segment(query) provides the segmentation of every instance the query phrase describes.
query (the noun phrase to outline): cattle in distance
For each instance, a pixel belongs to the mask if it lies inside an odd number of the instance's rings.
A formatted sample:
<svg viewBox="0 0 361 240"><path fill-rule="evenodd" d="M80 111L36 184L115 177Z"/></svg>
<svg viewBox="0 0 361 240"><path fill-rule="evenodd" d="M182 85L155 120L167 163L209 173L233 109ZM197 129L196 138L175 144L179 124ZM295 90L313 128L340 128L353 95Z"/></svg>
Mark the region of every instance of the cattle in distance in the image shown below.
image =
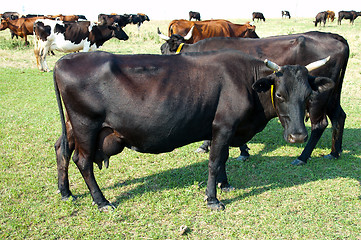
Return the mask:
<svg viewBox="0 0 361 240"><path fill-rule="evenodd" d="M285 10L284 10L280 13L282 14L282 18L287 18L287 16L290 20L291 17L290 12Z"/></svg>
<svg viewBox="0 0 361 240"><path fill-rule="evenodd" d="M265 18L263 14L264 13L258 12L253 12L252 15L252 20L253 22L256 18L258 20L256 21L263 20L265 23Z"/></svg>
<svg viewBox="0 0 361 240"><path fill-rule="evenodd" d="M291 163L295 165L301 165L306 164L308 159L328 124L326 115L330 118L333 130L331 152L324 157L331 159L338 158L342 151L342 141L344 126L346 115L341 106L340 101L343 82L350 52L348 42L341 36L336 34L313 31L299 34L269 37L258 39L234 38L212 38L203 40L193 44L183 44L179 53L212 51L222 49L235 49L240 50L260 59L268 58L282 65L293 64L305 65L316 60L324 57L330 55L331 59L324 67L311 72L312 75L322 76L331 78L335 84L335 88L330 92L325 92L313 95L312 100L308 105L308 112L312 127L311 136L301 155ZM178 36L171 36L161 47L162 54L175 54L180 45L177 41ZM247 146L242 146L239 159L243 160L249 157ZM209 140L202 145L203 150L199 149L201 151L207 151L210 143ZM278 49L288 49L283 52Z"/></svg>
<svg viewBox="0 0 361 240"><path fill-rule="evenodd" d="M317 27L318 22L319 23L321 27L321 23L323 22L323 26L325 26L328 15L328 12L324 11L322 12L320 12L316 15L314 23L315 23L315 27Z"/></svg>
<svg viewBox="0 0 361 240"><path fill-rule="evenodd" d="M39 19L43 19L46 17L22 17L18 18L1 18L0 31L9 28L12 33L14 33L14 35L19 36L24 39L25 43L25 45L29 45L27 38L28 35L33 35L33 30L34 22Z"/></svg>
<svg viewBox="0 0 361 240"><path fill-rule="evenodd" d="M333 22L335 18L335 12L333 11L328 10L326 11L328 15L327 16L327 20Z"/></svg>
<svg viewBox="0 0 361 240"><path fill-rule="evenodd" d="M195 19L197 21L201 21L200 13L199 12L195 12L191 11L189 13L189 21L192 21L190 20Z"/></svg>
<svg viewBox="0 0 361 240"><path fill-rule="evenodd" d="M307 138L307 131L304 124L304 116L307 102L314 91L326 91L334 85L330 78L309 76L309 71L325 64L329 58L324 59L307 66L293 65L280 66L270 61L262 61L234 50L225 51L171 55L116 55L104 52L77 53L66 55L57 62L54 68L54 84L61 119L62 133L55 145L58 174L58 186L63 200L73 196L69 188L68 171L69 160L73 152L73 160L80 171L91 193L93 200L101 211L111 210L113 206L103 195L95 179L93 169L94 162L102 169L103 163L108 167L110 157L121 152L126 147L141 152L153 154L167 152L187 144L205 139L213 141L209 156L209 168L206 194L207 206L214 210L224 210L224 205L217 199L216 192L217 183L223 190L232 188L227 180L226 167L230 146L241 146L264 128L269 120L278 116L284 129L283 136L286 142L295 143L304 142Z"/></svg>
<svg viewBox="0 0 361 240"><path fill-rule="evenodd" d="M346 19L350 20L350 23L353 24L354 24L354 20L359 16L361 15L361 12L351 11L339 11L338 14L338 25L342 25L341 24L342 19Z"/></svg>

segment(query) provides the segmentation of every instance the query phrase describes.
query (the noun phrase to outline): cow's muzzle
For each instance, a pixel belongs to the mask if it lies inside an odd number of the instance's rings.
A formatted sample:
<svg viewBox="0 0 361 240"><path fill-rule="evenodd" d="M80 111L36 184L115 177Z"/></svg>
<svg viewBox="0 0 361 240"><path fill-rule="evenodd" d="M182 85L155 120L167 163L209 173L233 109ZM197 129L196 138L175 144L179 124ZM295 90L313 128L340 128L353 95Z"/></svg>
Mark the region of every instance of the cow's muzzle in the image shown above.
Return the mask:
<svg viewBox="0 0 361 240"><path fill-rule="evenodd" d="M306 134L288 134L286 138L285 136L285 140L290 143L302 143L307 141L308 137L308 135Z"/></svg>

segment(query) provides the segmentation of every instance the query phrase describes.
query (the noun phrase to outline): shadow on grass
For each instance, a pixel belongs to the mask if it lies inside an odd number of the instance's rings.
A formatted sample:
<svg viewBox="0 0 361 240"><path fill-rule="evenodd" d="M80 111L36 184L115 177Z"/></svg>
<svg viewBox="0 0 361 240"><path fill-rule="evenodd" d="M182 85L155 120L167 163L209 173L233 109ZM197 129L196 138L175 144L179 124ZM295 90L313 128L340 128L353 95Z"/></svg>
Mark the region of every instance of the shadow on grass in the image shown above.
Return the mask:
<svg viewBox="0 0 361 240"><path fill-rule="evenodd" d="M290 163L295 157L262 156L265 152L272 151L284 145L282 137L282 129L278 127L277 134L273 128L279 123L273 122L270 129L256 137L251 141L265 144L265 148L257 154L252 156L250 160L246 162L237 161L236 158L230 158L227 163L227 172L230 184L237 189L248 189L237 196L227 199L221 200L226 204L241 200L248 197L261 194L272 189L285 188L320 180L342 178L349 178L356 179L361 185L361 155L360 151L361 133L361 129L345 129L344 134L344 152L338 160L328 160L321 157L317 157L309 161L307 165L299 167L292 166ZM117 197L113 204L117 206L128 199L150 192L158 192L166 189L181 188L186 188L197 183L203 183L199 190L204 193L206 185L208 173L208 155L204 155L206 160L180 168L176 168L139 178L132 179L117 183L102 189L119 189L119 192L125 186L136 185L131 190L127 190ZM328 133L319 144L323 144L331 139L331 129L328 129ZM267 136L270 132L273 136L281 136L277 145L274 138ZM267 141L260 141L265 138Z"/></svg>
<svg viewBox="0 0 361 240"><path fill-rule="evenodd" d="M252 155L248 161L244 162L236 160L237 156L227 161L227 173L230 184L237 189L248 189L237 196L221 200L226 204L241 200L248 197L261 194L272 189L287 188L297 185L302 185L306 183L321 180L341 178L349 178L356 179L361 185L361 129L352 129L346 128L344 131L344 142L343 146L344 152L338 160L330 160L320 157L315 157L309 161L307 165L298 167L289 164L298 156L265 156L266 153L271 152L287 144L283 139L282 134L282 129L277 121L271 121L265 130L257 135L252 139L251 143L261 143L265 145L264 149L256 154ZM208 175L208 154L203 154L205 160L179 168L174 168L161 172L143 177L119 182L107 187L103 187L102 191L109 189L119 189L120 194L113 203L116 207L123 202L136 196L151 192L156 192L168 189L179 188L186 188L200 182L199 190L202 195L205 189ZM330 149L332 129L327 129L316 147L329 146L324 148ZM85 192L76 196L81 198L89 194L89 192ZM123 187L135 185L129 190L121 190ZM298 145L300 154L304 146Z"/></svg>

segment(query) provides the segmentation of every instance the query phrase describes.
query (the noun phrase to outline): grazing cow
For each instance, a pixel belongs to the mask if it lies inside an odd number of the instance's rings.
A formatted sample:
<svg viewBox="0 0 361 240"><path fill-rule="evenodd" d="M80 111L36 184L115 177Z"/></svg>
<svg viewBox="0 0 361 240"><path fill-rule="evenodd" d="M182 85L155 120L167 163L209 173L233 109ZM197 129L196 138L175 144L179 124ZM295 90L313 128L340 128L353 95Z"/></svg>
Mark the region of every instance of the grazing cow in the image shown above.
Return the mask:
<svg viewBox="0 0 361 240"><path fill-rule="evenodd" d="M45 17L37 17L25 18L21 17L23 18L13 19L15 20L2 18L1 20L0 31L9 28L13 33L22 38L24 38L25 44L26 45L30 44L27 40L27 35L33 35L33 26L35 21L39 19L43 19Z"/></svg>
<svg viewBox="0 0 361 240"><path fill-rule="evenodd" d="M99 25L88 21L70 22L64 22L45 19L36 21L34 25L35 41L34 51L38 67L40 71L50 71L46 62L46 58L48 51L55 50L66 52L73 52L81 50L85 52L95 50L102 46L105 42L114 37L118 38L120 40L127 40L128 36L117 23L110 25Z"/></svg>
<svg viewBox="0 0 361 240"><path fill-rule="evenodd" d="M321 27L321 22L325 23L324 24L324 27L327 19L328 14L325 10L324 12L320 12L316 15L314 23L315 23L315 27L317 27L317 25L319 22Z"/></svg>
<svg viewBox="0 0 361 240"><path fill-rule="evenodd" d="M192 21L190 20L195 19L197 21L201 21L200 13L199 12L195 12L191 11L189 13L189 21Z"/></svg>
<svg viewBox="0 0 361 240"><path fill-rule="evenodd" d="M349 19L351 24L353 24L355 19L359 16L361 15L361 12L351 11L342 11L338 12L338 24L341 25L341 20L344 19Z"/></svg>
<svg viewBox="0 0 361 240"><path fill-rule="evenodd" d="M349 47L347 41L342 37L336 34L324 33L315 31L299 34L272 37L257 39L231 38L218 38L206 39L194 44L184 44L180 53L193 52L199 52L223 49L235 49L240 50L260 59L268 58L282 65L291 64L305 65L311 62L324 57L330 55L331 59L324 67L312 72L311 75L317 75L331 78L335 84L335 87L329 95L325 93L314 96L312 100L309 104L308 110L312 128L311 137L302 153L292 164L297 165L301 165L306 163L316 145L328 124L326 115L330 118L333 128L331 153L324 157L330 159L338 158L342 151L342 139L346 115L340 104L340 100L343 80L345 73L349 56ZM167 41L161 48L163 54L175 54L180 45L175 42ZM245 159L249 156L246 145L241 148L241 155L238 159ZM209 143L202 146L207 151Z"/></svg>
<svg viewBox="0 0 361 240"><path fill-rule="evenodd" d="M280 66L269 61L262 61L238 51L230 51L184 54L172 56L162 55L116 55L104 52L78 53L67 55L57 62L54 68L54 83L63 132L55 145L58 174L58 186L63 200L73 195L69 189L68 168L70 157L74 151L73 160L80 171L89 189L93 199L101 211L114 208L102 193L94 177L93 166L95 162L101 170L103 163L108 167L110 157L121 152L126 147L141 152L154 154L171 151L184 145L204 139L212 139L212 146L209 157L209 173L206 193L208 208L221 211L225 207L216 197L216 183L225 190L233 188L228 183L225 167L229 152L229 146L239 146L245 143L264 128L269 120L278 116L284 128L283 138L290 143L304 142L308 135L303 121L307 101L314 91L325 91L333 86L332 79L321 77L311 77L308 73L314 68L322 66L327 59L318 61L305 67L297 65ZM65 119L62 103L64 103L66 115Z"/></svg>
<svg viewBox="0 0 361 240"><path fill-rule="evenodd" d="M252 21L254 21L254 19L257 19L257 21L262 20L265 22L265 18L263 14L264 13L258 12L253 12L252 15Z"/></svg>
<svg viewBox="0 0 361 240"><path fill-rule="evenodd" d="M290 20L291 17L289 11L282 11L282 18L285 17L286 18L287 16Z"/></svg>
<svg viewBox="0 0 361 240"><path fill-rule="evenodd" d="M178 20L174 20L169 24L168 31L168 35L169 37L174 34L177 34L181 36L191 36L184 42L189 43L195 43L201 40L206 38L219 37L240 37L259 38L255 31L256 26L250 24L249 22L245 24L234 24L226 20L214 20L198 21Z"/></svg>
<svg viewBox="0 0 361 240"><path fill-rule="evenodd" d="M326 11L328 15L327 16L327 20L330 21L330 19L332 23L333 22L335 18L335 12L333 11L328 10Z"/></svg>

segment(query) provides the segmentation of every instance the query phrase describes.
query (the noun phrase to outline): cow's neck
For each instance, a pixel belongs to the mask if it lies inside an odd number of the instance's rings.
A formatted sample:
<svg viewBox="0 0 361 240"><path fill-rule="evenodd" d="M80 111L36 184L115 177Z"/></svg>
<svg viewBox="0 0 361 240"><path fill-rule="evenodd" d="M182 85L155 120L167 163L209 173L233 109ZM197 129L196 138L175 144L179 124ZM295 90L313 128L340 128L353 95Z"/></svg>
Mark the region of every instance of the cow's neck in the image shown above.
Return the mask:
<svg viewBox="0 0 361 240"><path fill-rule="evenodd" d="M8 20L8 28L13 31L13 32L18 33L20 28L22 24L21 24L19 20ZM18 35L20 34L16 34Z"/></svg>
<svg viewBox="0 0 361 240"><path fill-rule="evenodd" d="M91 33L92 36L89 36L90 40L91 40L91 44L96 44L97 48L98 48L104 44L107 41L113 37L113 34L111 30L106 27L100 27L98 26L99 31L100 35L96 35Z"/></svg>

